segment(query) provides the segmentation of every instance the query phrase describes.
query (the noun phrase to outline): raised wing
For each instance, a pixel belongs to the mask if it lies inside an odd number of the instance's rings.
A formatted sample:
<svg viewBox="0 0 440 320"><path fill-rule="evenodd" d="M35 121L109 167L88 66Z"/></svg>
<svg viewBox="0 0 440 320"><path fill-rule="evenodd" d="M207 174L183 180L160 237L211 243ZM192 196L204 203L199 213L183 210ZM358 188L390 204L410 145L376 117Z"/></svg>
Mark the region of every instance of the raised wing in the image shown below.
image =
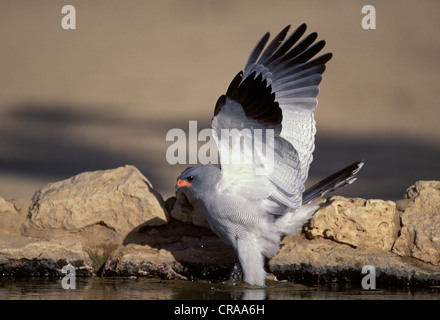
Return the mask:
<svg viewBox="0 0 440 320"><path fill-rule="evenodd" d="M307 28L304 23L285 40L289 27L282 30L264 50L269 38L269 33L265 34L253 49L243 72L238 73L231 83L225 95L221 96L217 102L212 123L218 145L223 178L219 184L220 191L236 192L252 199L264 199L264 204L271 213L284 214L290 208L295 208L300 206L314 146L315 125L313 112L317 104L318 85L322 78L326 63L331 57L330 53L311 60L324 46L324 40L313 44L317 36L315 32L298 42ZM233 130L238 138L222 137L223 133L229 133Z"/></svg>
<svg viewBox="0 0 440 320"><path fill-rule="evenodd" d="M265 50L263 50L269 39L269 32L262 37L253 50L246 64L243 79L255 72L261 75L271 86L276 100L282 110L283 119L281 136L291 143L297 151L301 165L301 179L304 184L307 178L309 167L313 159L314 141L316 130L313 112L316 108L318 103L317 98L319 91L319 85L322 79L322 75L325 70L325 63L331 59L332 54L328 53L314 58L325 46L325 40L315 42L318 33L311 33L299 41L306 31L307 25L302 23L285 41L290 25L283 29L272 41Z"/></svg>

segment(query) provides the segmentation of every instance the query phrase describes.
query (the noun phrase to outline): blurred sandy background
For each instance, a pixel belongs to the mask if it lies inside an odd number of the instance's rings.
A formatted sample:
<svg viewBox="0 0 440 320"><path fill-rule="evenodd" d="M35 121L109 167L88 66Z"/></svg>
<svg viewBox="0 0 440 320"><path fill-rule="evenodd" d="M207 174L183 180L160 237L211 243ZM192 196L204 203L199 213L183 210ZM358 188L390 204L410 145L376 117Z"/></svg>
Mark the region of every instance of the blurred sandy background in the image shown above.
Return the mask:
<svg viewBox="0 0 440 320"><path fill-rule="evenodd" d="M189 120L199 120L199 129L208 126L217 97L224 92L233 76L243 67L250 51L264 32L278 33L288 23L294 28L303 22L327 42L326 50L335 54L324 74L316 117L318 131L315 155L310 174L310 184L357 159L365 159L366 164L355 184L338 193L345 195L389 199L400 199L408 186L421 179L440 179L440 107L439 103L440 1L323 1L178 0L156 1L79 1L69 0L43 1L1 0L0 5L0 195L6 199L28 197L46 183L60 180L84 171L113 168L125 164L136 165L165 198L173 194L175 179L187 165L171 166L166 162L165 151L172 143L164 141L167 131L173 128L187 129ZM366 4L375 5L377 15L377 30L361 29L361 7ZM76 6L77 30L61 29L62 7L68 4Z"/></svg>

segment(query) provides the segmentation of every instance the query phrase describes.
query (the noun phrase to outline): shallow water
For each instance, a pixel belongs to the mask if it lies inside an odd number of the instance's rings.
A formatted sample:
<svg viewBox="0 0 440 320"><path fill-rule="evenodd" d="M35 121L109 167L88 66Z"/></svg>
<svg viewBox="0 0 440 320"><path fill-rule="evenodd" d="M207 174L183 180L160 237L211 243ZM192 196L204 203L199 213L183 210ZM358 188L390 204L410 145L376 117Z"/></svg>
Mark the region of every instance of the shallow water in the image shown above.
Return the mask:
<svg viewBox="0 0 440 320"><path fill-rule="evenodd" d="M52 300L56 299L69 300L127 300L173 300L177 299L210 300L220 299L231 300L263 299L268 300L302 300L323 299L327 300L342 299L353 299L357 300L374 299L422 300L440 300L440 287L422 288L378 288L374 290L365 290L358 286L346 284L305 285L297 283L269 281L265 289L245 289L237 285L222 283L214 283L207 281L195 281L163 280L143 278L107 278L94 276L89 278L76 278L74 283L75 289L63 289L63 278L30 278L22 279L0 278L0 300Z"/></svg>

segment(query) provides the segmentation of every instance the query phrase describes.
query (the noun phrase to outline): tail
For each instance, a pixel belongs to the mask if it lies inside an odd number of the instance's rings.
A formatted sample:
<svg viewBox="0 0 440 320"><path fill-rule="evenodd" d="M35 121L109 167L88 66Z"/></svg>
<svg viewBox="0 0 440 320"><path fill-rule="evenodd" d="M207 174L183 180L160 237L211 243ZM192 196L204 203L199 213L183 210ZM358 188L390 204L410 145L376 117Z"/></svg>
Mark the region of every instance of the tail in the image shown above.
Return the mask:
<svg viewBox="0 0 440 320"><path fill-rule="evenodd" d="M303 204L307 204L324 197L329 193L339 188L352 183L357 179L355 176L360 170L364 164L364 160L358 161L335 173L329 176L323 180L317 183L308 189L303 193Z"/></svg>
<svg viewBox="0 0 440 320"><path fill-rule="evenodd" d="M284 235L293 235L302 229L304 224L313 217L315 213L319 208L319 201L329 193L336 189L352 183L356 180L355 176L363 166L364 161L358 161L335 173L314 185L303 193L303 203L301 207L297 209L293 209L286 214L279 222L280 229Z"/></svg>

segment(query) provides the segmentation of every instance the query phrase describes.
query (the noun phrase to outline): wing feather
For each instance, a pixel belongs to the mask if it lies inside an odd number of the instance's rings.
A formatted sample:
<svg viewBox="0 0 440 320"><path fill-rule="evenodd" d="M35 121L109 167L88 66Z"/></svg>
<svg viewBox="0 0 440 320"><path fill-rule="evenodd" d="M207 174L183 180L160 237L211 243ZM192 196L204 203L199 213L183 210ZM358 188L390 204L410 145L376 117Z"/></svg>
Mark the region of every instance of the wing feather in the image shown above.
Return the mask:
<svg viewBox="0 0 440 320"><path fill-rule="evenodd" d="M256 63L260 55L268 41L270 37L270 33L268 31L259 41L254 48L251 53L248 59L245 69L247 69L252 65Z"/></svg>
<svg viewBox="0 0 440 320"><path fill-rule="evenodd" d="M273 39L266 49L262 54L258 62L259 63L265 63L268 58L272 56L283 42L290 28L290 25L288 25Z"/></svg>
<svg viewBox="0 0 440 320"><path fill-rule="evenodd" d="M257 43L251 52L243 71L238 74L231 83L225 95L221 96L216 104L212 125L219 148L222 177L219 187L223 192L239 193L250 199L261 199L268 212L275 214L284 214L291 208L296 208L301 205L304 183L307 178L309 166L313 159L314 141L316 130L313 112L317 105L317 97L322 76L325 70L325 63L331 59L331 52L315 57L325 47L325 40L316 41L318 34L312 33L301 39L305 33L307 26L303 23L287 37L290 26L286 27L269 42L270 34L266 33ZM243 146L253 151L253 156L243 155L239 156L251 161L245 164L230 164L229 150L242 150ZM221 134L223 129L237 129L241 138L249 135L250 139L222 139ZM272 131L272 135L268 133L260 135L254 134L259 130L266 132ZM256 170L262 170L265 174L256 174ZM254 146L262 146L261 151ZM268 140L268 135L274 139Z"/></svg>
<svg viewBox="0 0 440 320"><path fill-rule="evenodd" d="M307 27L306 24L302 24L284 41L275 53L270 57L269 56L267 60L265 63L269 65L271 62L280 57L284 55L302 36L305 32Z"/></svg>
<svg viewBox="0 0 440 320"><path fill-rule="evenodd" d="M293 145L298 154L301 165L301 177L303 184L307 178L309 167L313 159L314 139L316 131L313 113L318 103L317 98L319 91L319 85L322 79L322 75L326 69L325 65L332 57L332 53L326 53L320 56L316 57L325 45L325 41L321 40L316 42L318 35L314 32L304 37L307 26L302 24L275 50L263 50L260 58L253 64L248 60L247 67L256 69L256 64L262 70L266 70L263 77L271 85L283 114L281 138L282 136ZM281 39L286 37L284 28L281 32ZM287 112L292 109L297 112ZM246 67L243 75L247 74Z"/></svg>

